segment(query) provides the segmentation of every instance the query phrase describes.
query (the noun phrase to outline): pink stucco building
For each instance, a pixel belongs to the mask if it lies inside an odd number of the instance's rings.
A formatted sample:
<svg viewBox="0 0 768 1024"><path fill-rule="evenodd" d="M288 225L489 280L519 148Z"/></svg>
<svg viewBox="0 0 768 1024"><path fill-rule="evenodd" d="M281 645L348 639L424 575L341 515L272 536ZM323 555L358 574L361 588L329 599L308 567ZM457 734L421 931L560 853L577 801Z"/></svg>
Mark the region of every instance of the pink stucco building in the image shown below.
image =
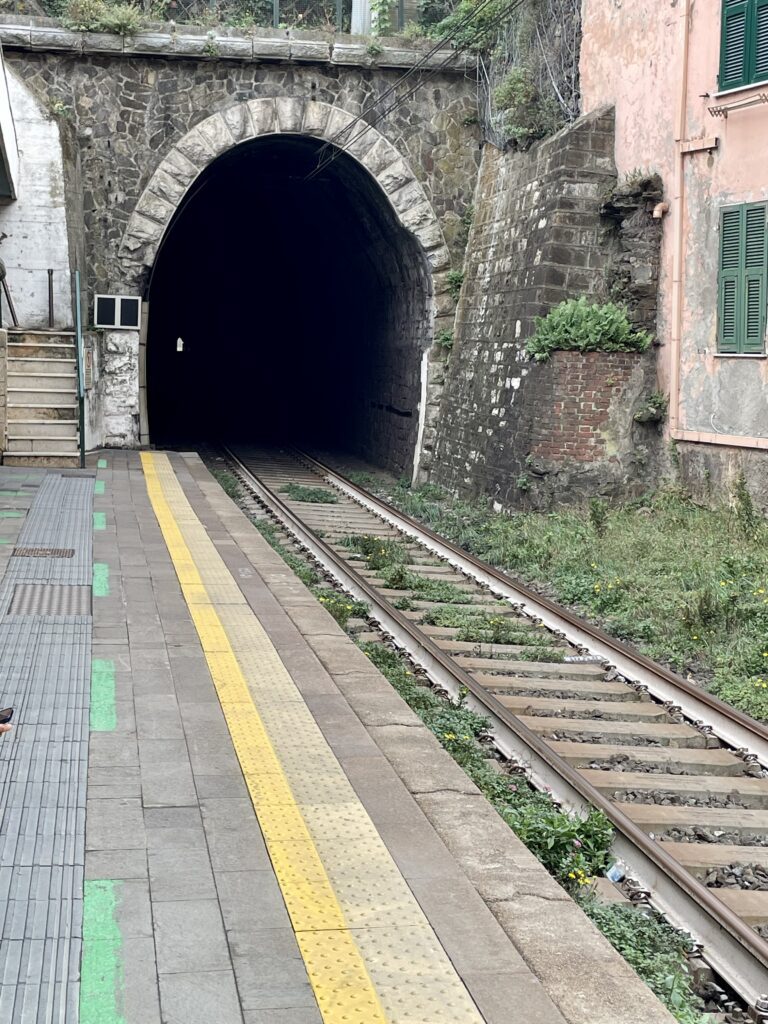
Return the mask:
<svg viewBox="0 0 768 1024"><path fill-rule="evenodd" d="M616 108L616 159L619 175L630 176L639 169L659 172L665 185L666 208L657 211L664 219L658 324L660 385L671 396L668 427L692 478L716 484L743 466L756 496L768 501L768 360L766 341L768 294L768 0L583 0L582 103L585 114L609 103Z"/></svg>

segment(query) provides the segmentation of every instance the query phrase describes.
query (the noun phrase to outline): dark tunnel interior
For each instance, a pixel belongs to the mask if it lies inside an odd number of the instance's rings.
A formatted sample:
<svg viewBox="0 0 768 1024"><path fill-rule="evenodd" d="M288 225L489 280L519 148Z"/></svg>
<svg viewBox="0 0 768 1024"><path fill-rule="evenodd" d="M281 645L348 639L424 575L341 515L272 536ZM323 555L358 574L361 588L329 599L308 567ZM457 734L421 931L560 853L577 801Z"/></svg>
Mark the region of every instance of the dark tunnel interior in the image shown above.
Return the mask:
<svg viewBox="0 0 768 1024"><path fill-rule="evenodd" d="M396 472L410 472L417 438L422 353L429 344L430 284L423 253L415 239L400 226L376 180L350 156L340 153L312 179L307 177L318 165L319 141L303 136L270 136L240 146L214 162L195 182L170 226L157 257L150 282L146 380L150 438L153 445L176 446L223 440L263 444L289 443L353 453Z"/></svg>

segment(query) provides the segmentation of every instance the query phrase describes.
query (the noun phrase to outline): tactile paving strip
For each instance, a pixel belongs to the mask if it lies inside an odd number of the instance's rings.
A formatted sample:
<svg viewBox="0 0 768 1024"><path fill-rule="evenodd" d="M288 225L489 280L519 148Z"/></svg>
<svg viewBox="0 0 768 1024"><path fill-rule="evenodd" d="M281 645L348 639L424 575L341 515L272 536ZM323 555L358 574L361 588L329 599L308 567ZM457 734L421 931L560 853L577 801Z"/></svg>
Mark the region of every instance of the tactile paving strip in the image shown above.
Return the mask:
<svg viewBox="0 0 768 1024"><path fill-rule="evenodd" d="M220 698L324 1022L370 1024L384 1020L397 1024L480 1024L482 1019L268 637L253 612L236 601L214 602L210 594L229 595L234 581L190 505L166 456L142 453L148 490L184 591L194 598L190 608L200 630L211 628L211 641L201 635L215 683L219 664L224 670L223 689L237 698ZM245 688L249 702L239 700ZM219 649L225 640L230 652Z"/></svg>
<svg viewBox="0 0 768 1024"><path fill-rule="evenodd" d="M44 590L52 584L61 589L89 589L91 560L91 479L47 475L37 489L26 474L31 487L23 505L33 501L17 543L22 547L74 549L72 559L12 557L0 586L0 703L15 707L14 732L0 739L0 1020L5 1024L77 1022L81 940L91 632L91 615L7 615L13 591L31 584ZM8 483L8 470L0 470L0 484Z"/></svg>

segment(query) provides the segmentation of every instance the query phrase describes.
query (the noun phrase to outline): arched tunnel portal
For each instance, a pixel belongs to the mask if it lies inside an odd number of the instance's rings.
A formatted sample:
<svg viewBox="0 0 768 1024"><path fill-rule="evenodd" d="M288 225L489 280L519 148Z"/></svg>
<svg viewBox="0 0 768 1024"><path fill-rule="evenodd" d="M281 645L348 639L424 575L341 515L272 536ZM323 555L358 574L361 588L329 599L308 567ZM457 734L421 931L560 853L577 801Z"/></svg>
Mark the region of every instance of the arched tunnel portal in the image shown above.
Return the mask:
<svg viewBox="0 0 768 1024"><path fill-rule="evenodd" d="M303 135L272 134L244 142L218 157L203 170L172 217L156 256L150 280L146 378L150 441L156 445L176 446L223 439L260 443L290 443L354 453L395 472L410 474L419 438L423 354L432 342L431 270L417 237L403 227L377 179L350 155L326 147L320 173L315 174L323 140Z"/></svg>

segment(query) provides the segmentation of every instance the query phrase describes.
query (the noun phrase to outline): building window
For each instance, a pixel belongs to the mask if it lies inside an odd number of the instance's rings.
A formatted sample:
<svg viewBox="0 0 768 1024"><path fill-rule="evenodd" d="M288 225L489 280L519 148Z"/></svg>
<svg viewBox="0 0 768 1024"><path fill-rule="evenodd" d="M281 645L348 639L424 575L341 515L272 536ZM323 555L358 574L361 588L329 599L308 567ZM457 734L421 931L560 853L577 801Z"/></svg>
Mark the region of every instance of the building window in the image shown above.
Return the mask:
<svg viewBox="0 0 768 1024"><path fill-rule="evenodd" d="M719 90L726 90L762 81L768 80L768 0L722 0L722 27Z"/></svg>
<svg viewBox="0 0 768 1024"><path fill-rule="evenodd" d="M766 226L767 203L756 203L726 208L721 211L720 238L718 335L718 352L730 354L763 354L765 347L767 288L767 268L768 240Z"/></svg>

